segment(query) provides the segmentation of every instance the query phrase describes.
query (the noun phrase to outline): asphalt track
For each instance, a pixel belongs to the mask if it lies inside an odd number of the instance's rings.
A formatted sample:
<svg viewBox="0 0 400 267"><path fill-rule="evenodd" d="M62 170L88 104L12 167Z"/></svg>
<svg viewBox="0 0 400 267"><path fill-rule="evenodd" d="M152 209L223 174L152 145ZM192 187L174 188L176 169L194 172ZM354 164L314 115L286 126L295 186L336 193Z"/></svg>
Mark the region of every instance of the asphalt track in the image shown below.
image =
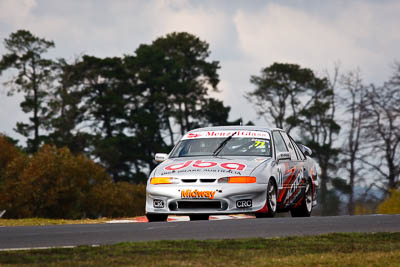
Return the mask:
<svg viewBox="0 0 400 267"><path fill-rule="evenodd" d="M313 235L337 232L400 232L400 215L366 215L364 216L337 216L333 217L285 218L247 219L204 221L142 223L118 224L97 224L75 225L40 226L0 227L0 249L38 248L49 247L64 247L82 245L94 245L109 244L121 242L161 240L206 239L223 239L260 237L264 238L271 237L303 235Z"/></svg>

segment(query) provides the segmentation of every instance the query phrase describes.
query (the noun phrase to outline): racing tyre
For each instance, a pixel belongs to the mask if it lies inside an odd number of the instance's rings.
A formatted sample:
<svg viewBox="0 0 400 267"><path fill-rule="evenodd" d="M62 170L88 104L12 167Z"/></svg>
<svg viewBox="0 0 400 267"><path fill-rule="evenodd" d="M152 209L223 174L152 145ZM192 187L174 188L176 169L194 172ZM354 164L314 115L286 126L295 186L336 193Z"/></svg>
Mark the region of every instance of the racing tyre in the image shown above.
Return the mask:
<svg viewBox="0 0 400 267"><path fill-rule="evenodd" d="M267 205L268 211L264 213L255 213L256 218L260 218L273 217L275 216L277 207L277 188L275 184L274 180L270 179L267 188Z"/></svg>
<svg viewBox="0 0 400 267"><path fill-rule="evenodd" d="M196 214L192 215L189 215L190 221L206 220L210 219L209 218L209 215L207 214Z"/></svg>
<svg viewBox="0 0 400 267"><path fill-rule="evenodd" d="M308 178L307 182L304 196L299 207L291 209L291 216L294 217L309 217L311 216L312 208L313 197L312 188L312 184L310 180Z"/></svg>
<svg viewBox="0 0 400 267"><path fill-rule="evenodd" d="M158 222L167 221L168 215L162 214L146 214L146 216L149 222Z"/></svg>

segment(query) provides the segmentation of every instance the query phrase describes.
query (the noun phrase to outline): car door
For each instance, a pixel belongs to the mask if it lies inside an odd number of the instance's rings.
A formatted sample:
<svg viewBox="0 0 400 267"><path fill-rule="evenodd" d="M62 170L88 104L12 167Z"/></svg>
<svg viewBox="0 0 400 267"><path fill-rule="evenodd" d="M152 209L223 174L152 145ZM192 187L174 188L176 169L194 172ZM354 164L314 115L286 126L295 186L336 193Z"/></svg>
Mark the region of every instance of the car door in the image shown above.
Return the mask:
<svg viewBox="0 0 400 267"><path fill-rule="evenodd" d="M282 205L287 206L297 202L297 201L301 195L301 189L304 183L303 179L304 175L304 160L296 149L296 146L286 132L282 131L281 134L287 147L291 157L291 159L288 163L289 166L284 175L284 181L283 186L285 191L281 196L280 194Z"/></svg>
<svg viewBox="0 0 400 267"><path fill-rule="evenodd" d="M296 154L298 158L298 165L301 166L302 170L302 176L303 180L301 184L302 188L306 186L306 181L307 177L311 177L312 175L309 164L307 164L307 160L306 156L302 151L299 146L290 135L288 135L291 142L295 150Z"/></svg>
<svg viewBox="0 0 400 267"><path fill-rule="evenodd" d="M277 183L278 189L278 197L277 199L279 208L283 208L282 203L287 192L287 188L285 186L289 177L289 173L291 168L291 159L283 159L279 160L276 160ZM288 148L282 136L281 131L277 130L272 131L272 137L274 142L275 159L279 152L288 152L290 153Z"/></svg>

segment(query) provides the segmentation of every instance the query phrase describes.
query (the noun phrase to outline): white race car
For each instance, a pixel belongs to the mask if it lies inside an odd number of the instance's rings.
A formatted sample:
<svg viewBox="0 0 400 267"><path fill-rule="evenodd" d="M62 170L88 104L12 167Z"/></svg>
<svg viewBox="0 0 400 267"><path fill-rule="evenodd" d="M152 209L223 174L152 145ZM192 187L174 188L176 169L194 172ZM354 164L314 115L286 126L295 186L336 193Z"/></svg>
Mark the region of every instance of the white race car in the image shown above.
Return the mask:
<svg viewBox="0 0 400 267"><path fill-rule="evenodd" d="M264 127L246 126L225 126L195 129L185 134L182 138L168 155L159 153L155 157L156 161L161 162L151 173L147 183L146 194L146 215L149 221L166 221L169 215L188 215L191 220L207 220L210 215L244 213L253 213L257 217L272 217L279 211L290 211L293 216L310 216L313 207L317 204L316 197L318 182L315 162L309 157L311 150L305 146L297 144L286 132L280 129L269 129Z"/></svg>

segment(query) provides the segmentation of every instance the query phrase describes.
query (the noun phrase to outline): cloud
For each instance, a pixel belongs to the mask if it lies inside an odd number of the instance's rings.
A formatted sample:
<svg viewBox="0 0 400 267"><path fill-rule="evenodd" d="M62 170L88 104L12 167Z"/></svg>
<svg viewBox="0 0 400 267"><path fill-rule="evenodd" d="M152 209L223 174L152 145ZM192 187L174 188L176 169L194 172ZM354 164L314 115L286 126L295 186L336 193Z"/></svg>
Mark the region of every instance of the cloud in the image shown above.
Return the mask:
<svg viewBox="0 0 400 267"><path fill-rule="evenodd" d="M154 11L158 14L158 18L154 23L155 32L157 36L176 31L177 32L185 31L191 33L212 44L222 43L224 34L229 27L229 18L224 14L223 10L218 10L211 8L207 9L202 7L196 7L191 5L189 1L181 1L179 5L171 5L170 2L165 2L161 1L156 7Z"/></svg>
<svg viewBox="0 0 400 267"><path fill-rule="evenodd" d="M212 51L223 50L222 56L228 57L235 52L236 34L230 16L221 9L195 5L190 1L161 1L157 0L141 1L66 1L42 0L36 4L31 0L32 4L26 7L22 18L11 20L7 17L0 17L0 28L2 20L10 24L7 28L9 33L21 28L29 30L36 35L55 41L57 52L50 54L54 56L72 57L77 54L86 53L101 57L106 56L120 56L133 52L141 43L149 43L159 37L175 31L184 31L194 34L209 43ZM10 14L17 13L18 3L8 0L7 7ZM228 39L230 46L225 46Z"/></svg>
<svg viewBox="0 0 400 267"><path fill-rule="evenodd" d="M205 0L152 0L144 1L72 0L68 1L56 0L0 0L0 39L7 37L10 33L19 29L27 29L37 36L55 41L56 48L51 50L49 56L71 59L76 55L84 53L100 57L130 55L142 43L150 43L157 38L173 31L186 31L196 35L210 44L211 59L220 61L220 88L223 93L214 95L223 100L225 105L231 105L231 120L243 115L246 120L256 118L255 113L242 95L253 88L249 81L251 75L257 75L261 69L276 61L295 63L311 68L318 73L340 61L344 71L360 67L366 81L379 84L390 76L392 71L390 65L394 59L400 60L400 35L397 31L400 27L400 2L395 0L373 1L360 0L350 1L341 0L327 1L297 0L245 1L223 0L219 1ZM2 100L15 103L0 107L3 114L14 114L21 111L15 99L0 96ZM0 45L0 55L4 51L4 47Z"/></svg>
<svg viewBox="0 0 400 267"><path fill-rule="evenodd" d="M374 3L357 2L345 8L336 6L336 10L331 10L331 17L321 17L305 10L277 4L268 4L256 13L239 10L236 14L234 19L239 37L240 46L247 57L261 68L271 64L276 61L295 63L320 71L330 66L333 62L340 61L348 68L352 69L359 67L368 74L371 80L385 79L388 71L381 64L388 66L390 62L390 56L394 57L399 56L397 49L399 42L399 35L392 30L394 25L400 25L400 20L393 10L400 10L399 4L393 3L386 5L378 5ZM386 19L386 15L391 15Z"/></svg>
<svg viewBox="0 0 400 267"><path fill-rule="evenodd" d="M0 3L0 21L4 21L11 25L24 25L28 18L32 10L36 5L36 0L2 0Z"/></svg>

